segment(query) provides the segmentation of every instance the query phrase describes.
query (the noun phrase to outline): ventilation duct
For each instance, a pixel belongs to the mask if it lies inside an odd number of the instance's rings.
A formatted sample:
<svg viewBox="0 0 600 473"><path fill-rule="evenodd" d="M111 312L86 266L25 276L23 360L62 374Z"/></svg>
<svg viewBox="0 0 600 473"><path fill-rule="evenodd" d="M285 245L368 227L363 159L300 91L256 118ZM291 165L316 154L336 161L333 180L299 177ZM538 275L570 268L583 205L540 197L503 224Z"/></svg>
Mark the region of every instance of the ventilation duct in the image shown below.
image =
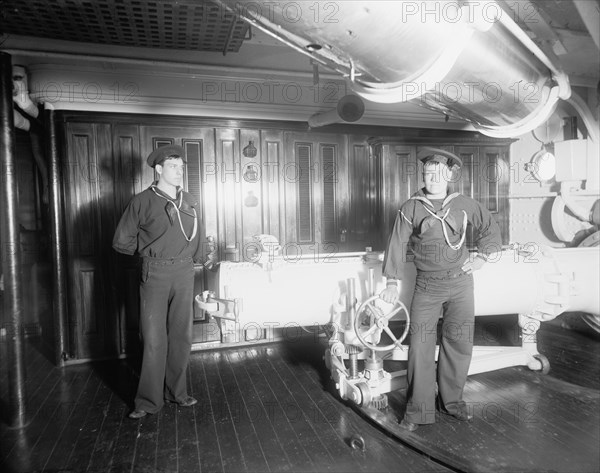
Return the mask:
<svg viewBox="0 0 600 473"><path fill-rule="evenodd" d="M284 2L229 0L219 0L222 5L234 11L251 24L307 55L313 60L347 77L354 92L366 100L382 103L415 102L425 107L469 122L482 133L498 137L518 136L534 129L543 123L553 112L559 99L568 99L571 93L568 79L530 39L495 1L391 1Z"/></svg>
<svg viewBox="0 0 600 473"><path fill-rule="evenodd" d="M314 128L324 126L330 124L341 122L354 122L360 119L364 113L365 106L362 100L357 95L346 95L339 100L336 108L329 111L312 115L308 121L309 127Z"/></svg>

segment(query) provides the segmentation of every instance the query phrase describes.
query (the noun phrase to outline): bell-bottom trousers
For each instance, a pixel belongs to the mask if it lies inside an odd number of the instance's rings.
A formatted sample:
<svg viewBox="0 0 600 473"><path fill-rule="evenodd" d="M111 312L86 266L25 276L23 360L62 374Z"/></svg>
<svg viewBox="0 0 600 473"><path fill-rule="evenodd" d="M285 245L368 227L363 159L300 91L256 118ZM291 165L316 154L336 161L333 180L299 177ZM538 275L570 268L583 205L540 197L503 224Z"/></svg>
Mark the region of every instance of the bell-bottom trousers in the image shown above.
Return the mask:
<svg viewBox="0 0 600 473"><path fill-rule="evenodd" d="M439 406L449 413L455 412L466 406L462 398L473 350L474 310L474 295L473 276L462 272L449 272L445 275L429 277L418 272L411 306L410 339L407 376L408 382L406 420L418 424L435 423L436 395L435 385L437 380ZM441 337L436 376L435 352L437 337L437 327L440 316L443 316Z"/></svg>
<svg viewBox="0 0 600 473"><path fill-rule="evenodd" d="M134 407L153 414L162 408L165 400L177 402L184 400L187 396L187 384L186 375L191 348L193 315L193 296L194 274L193 262L190 258L177 260L157 260L143 258L140 291L140 328L143 344L143 355L141 371Z"/></svg>

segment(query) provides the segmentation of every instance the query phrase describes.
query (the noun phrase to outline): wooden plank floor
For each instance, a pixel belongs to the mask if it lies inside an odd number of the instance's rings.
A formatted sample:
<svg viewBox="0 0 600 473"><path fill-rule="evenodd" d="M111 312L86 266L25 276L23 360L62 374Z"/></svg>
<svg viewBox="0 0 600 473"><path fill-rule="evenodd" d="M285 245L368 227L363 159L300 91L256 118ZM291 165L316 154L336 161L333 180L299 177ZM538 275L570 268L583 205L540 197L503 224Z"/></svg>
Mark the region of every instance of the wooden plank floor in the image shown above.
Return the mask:
<svg viewBox="0 0 600 473"><path fill-rule="evenodd" d="M27 343L27 386L31 423L22 430L11 430L3 423L0 429L0 472L70 471L186 472L372 471L445 472L449 470L408 447L403 447L375 426L366 422L352 409L335 398L324 386L322 341L311 339L291 347L281 344L231 350L193 353L189 373L190 391L200 402L193 408L182 408L168 404L160 413L135 421L127 417L135 389L136 367L126 360L76 365L61 369L53 367L38 351L33 343ZM362 435L366 445L365 451L350 448L350 440L354 434ZM7 401L7 368L2 366L2 401ZM6 360L6 344L1 344L2 360ZM302 359L293 359L292 355L302 354Z"/></svg>
<svg viewBox="0 0 600 473"><path fill-rule="evenodd" d="M470 376L465 393L466 400L482 406L472 424L460 424L442 419L435 426L420 429L409 438L396 438L337 398L323 362L324 340L310 337L274 344L193 353L189 374L190 392L200 401L194 408L181 408L169 404L161 412L138 421L127 419L137 382L135 360L111 361L55 368L39 352L31 338L26 345L29 426L19 430L9 430L4 422L0 428L0 472L72 471L157 472L239 472L288 471L375 472L386 471L415 472L482 471L491 464L493 471L599 471L600 341L593 336L545 324L539 334L540 350L550 358L552 371L546 376L518 367ZM6 406L8 391L6 343L1 343L0 400ZM392 394L388 419L393 424L404 408L404 392ZM359 434L365 442L365 451L351 448L351 439Z"/></svg>
<svg viewBox="0 0 600 473"><path fill-rule="evenodd" d="M596 390L566 383L522 367L516 367L470 376L465 389L464 397L468 409L475 415L472 423L458 422L451 417L436 412L437 424L422 427L412 433L399 428L397 420L404 413L406 402L405 392L399 391L390 394L390 407L384 411L365 409L366 417L370 418L404 442L459 471L492 472L500 471L515 472L600 472L600 393Z"/></svg>

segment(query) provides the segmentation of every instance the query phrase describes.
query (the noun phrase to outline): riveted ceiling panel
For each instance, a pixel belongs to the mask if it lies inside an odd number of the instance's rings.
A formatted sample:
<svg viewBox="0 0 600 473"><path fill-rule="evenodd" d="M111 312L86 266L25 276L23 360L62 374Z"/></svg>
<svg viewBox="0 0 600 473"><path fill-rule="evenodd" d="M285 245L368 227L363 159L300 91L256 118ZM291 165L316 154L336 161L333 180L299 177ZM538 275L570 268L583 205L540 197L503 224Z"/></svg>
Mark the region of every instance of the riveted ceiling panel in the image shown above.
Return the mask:
<svg viewBox="0 0 600 473"><path fill-rule="evenodd" d="M249 25L228 11L210 1L124 0L0 0L0 33L103 44L155 48L221 52L237 52L249 33Z"/></svg>

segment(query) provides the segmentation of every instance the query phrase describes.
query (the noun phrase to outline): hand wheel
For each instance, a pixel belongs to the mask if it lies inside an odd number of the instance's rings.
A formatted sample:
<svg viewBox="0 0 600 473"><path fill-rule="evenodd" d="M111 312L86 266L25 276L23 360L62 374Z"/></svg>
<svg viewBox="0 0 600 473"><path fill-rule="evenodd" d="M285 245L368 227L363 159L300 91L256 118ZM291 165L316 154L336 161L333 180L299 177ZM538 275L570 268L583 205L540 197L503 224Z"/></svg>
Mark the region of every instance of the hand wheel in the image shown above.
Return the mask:
<svg viewBox="0 0 600 473"><path fill-rule="evenodd" d="M356 313L354 320L354 329L358 338L364 346L372 350L379 351L387 351L392 349L397 346L401 348L401 343L405 338L408 333L410 320L408 311L405 305L399 300L393 305L391 310L386 313L374 303L378 300L381 300L378 295L369 298L360 305ZM406 326L400 338L395 336L389 327L389 321L394 315L398 314L402 309L406 315ZM378 330L386 332L393 342L392 344L384 346L379 346L367 340L373 334ZM361 325L365 317L369 317L369 326L365 329L366 325Z"/></svg>

